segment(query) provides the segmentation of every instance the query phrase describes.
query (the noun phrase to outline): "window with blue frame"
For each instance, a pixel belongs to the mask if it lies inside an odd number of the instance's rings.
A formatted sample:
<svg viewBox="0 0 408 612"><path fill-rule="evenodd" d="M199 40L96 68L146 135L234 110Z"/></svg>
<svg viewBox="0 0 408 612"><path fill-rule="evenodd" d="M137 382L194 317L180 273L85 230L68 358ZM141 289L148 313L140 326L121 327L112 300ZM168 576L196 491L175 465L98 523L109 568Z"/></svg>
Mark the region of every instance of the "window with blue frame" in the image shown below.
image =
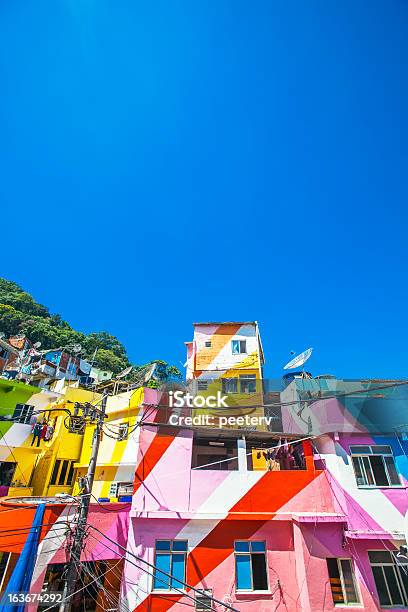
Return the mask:
<svg viewBox="0 0 408 612"><path fill-rule="evenodd" d="M266 545L264 541L236 541L234 545L236 576L236 591L268 591L267 563L266 562Z"/></svg>
<svg viewBox="0 0 408 612"><path fill-rule="evenodd" d="M184 590L184 586L186 570L186 564L188 543L187 540L157 540L155 550L155 569L153 581L153 591L161 590L168 591L176 589Z"/></svg>

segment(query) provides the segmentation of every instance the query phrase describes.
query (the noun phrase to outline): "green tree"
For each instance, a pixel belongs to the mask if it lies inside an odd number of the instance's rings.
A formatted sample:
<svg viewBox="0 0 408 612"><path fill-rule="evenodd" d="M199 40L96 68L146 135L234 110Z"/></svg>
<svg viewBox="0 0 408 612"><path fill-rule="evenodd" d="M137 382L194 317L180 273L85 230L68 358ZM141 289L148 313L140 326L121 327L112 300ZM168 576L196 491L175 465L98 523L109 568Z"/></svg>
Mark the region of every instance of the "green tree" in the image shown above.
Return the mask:
<svg viewBox="0 0 408 612"><path fill-rule="evenodd" d="M125 360L127 365L128 363L125 346L114 336L105 331L100 332L94 332L87 335L84 341L87 354L90 356L94 353L95 349L102 349L109 350L118 357Z"/></svg>
<svg viewBox="0 0 408 612"><path fill-rule="evenodd" d="M30 294L26 292L15 283L2 278L0 278L0 303L11 305L17 310L29 314L44 317L50 316L48 309L44 306L36 302Z"/></svg>
<svg viewBox="0 0 408 612"><path fill-rule="evenodd" d="M95 360L95 365L102 370L106 370L111 371L115 374L117 374L122 370L126 368L128 364L127 359L119 357L112 352L114 351L103 349L98 349Z"/></svg>

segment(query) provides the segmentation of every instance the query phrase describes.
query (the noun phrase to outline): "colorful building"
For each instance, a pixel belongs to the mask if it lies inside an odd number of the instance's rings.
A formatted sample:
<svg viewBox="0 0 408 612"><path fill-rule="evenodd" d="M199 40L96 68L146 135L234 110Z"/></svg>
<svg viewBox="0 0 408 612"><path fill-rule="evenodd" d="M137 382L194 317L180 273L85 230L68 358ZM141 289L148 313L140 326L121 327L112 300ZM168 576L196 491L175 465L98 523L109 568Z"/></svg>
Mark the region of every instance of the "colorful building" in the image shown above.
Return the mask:
<svg viewBox="0 0 408 612"><path fill-rule="evenodd" d="M169 417L204 413L204 408L170 407L169 396L176 386L158 390L143 388L109 396L92 495L87 534L80 561L81 575L72 612L112 610L147 612L182 611L187 609L250 612L332 612L347 606L368 611L408 609L408 561L406 534L408 459L408 427L404 426L408 394L406 381L347 381L329 377L311 378L302 373L283 380L281 390L265 383L262 372L263 354L256 322L195 325L194 342L188 343L187 386L179 385L183 395L190 389L195 397L206 397L221 389L229 398L227 413L263 416L266 403L272 405L276 418L273 427L218 427L216 419L212 427L175 425ZM32 592L42 588L60 590L78 505L73 496L81 493L79 480L89 465L94 426L91 422L75 431L76 423L65 414L79 402L99 405L102 397L80 388L67 387L53 398L35 400L38 389L12 381L0 381L11 385L11 390L4 389L4 414L28 419L30 413L15 406L40 401L56 424L53 439L31 446L31 427L23 422L6 425L27 427L11 448L31 482L31 492L39 498L9 498L0 502L0 568L5 577L9 576L34 512L32 506L48 496L47 513L32 583ZM17 533L6 526L12 515L23 530ZM219 419L225 409L214 407L209 411ZM68 493L64 501L55 494Z"/></svg>
<svg viewBox="0 0 408 612"><path fill-rule="evenodd" d="M175 430L156 422L154 416L141 429L135 493L130 514L128 548L156 569L149 574L143 565L125 564L122 597L131 610L182 610L194 600L198 610L197 594L184 587L184 582L243 612L279 610L312 612L333 611L340 606L350 606L370 610L408 608L408 558L400 553L400 547L406 545L404 520L408 507L406 485L408 444L403 436L392 433L372 434L328 432L308 435L298 426L298 431L277 435L254 432L204 430L195 428ZM325 425L333 416L333 406L309 404L315 418ZM298 416L300 403L282 407L282 421L293 423L293 415ZM343 411L343 421L350 422L350 415L342 402L337 402L337 419ZM272 456L264 458L264 466L254 463L254 448L258 455L272 450ZM373 385L358 402L370 403L376 394ZM389 419L388 427L391 431L395 425Z"/></svg>
<svg viewBox="0 0 408 612"><path fill-rule="evenodd" d="M263 401L263 373L264 357L258 325L256 321L235 323L195 323L193 341L187 343L186 380L194 394L202 397L215 396L220 393L227 398L226 403L230 408L225 414L232 415L252 414L254 416L264 416ZM217 409L206 408L203 412L198 407L194 414L210 414L216 419L221 412ZM260 421L259 429L267 429Z"/></svg>

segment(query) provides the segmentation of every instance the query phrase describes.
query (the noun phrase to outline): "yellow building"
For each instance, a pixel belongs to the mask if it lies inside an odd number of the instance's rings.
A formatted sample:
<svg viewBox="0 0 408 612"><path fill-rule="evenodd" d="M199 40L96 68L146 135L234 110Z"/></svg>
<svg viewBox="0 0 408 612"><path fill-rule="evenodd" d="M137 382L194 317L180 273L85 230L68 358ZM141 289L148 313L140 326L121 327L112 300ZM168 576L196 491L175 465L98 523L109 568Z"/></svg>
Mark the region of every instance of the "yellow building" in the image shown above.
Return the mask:
<svg viewBox="0 0 408 612"><path fill-rule="evenodd" d="M227 397L226 403L230 410L220 411L221 407L197 409L194 414L210 414L215 420L221 415L237 416L249 414L256 417L264 416L263 403L263 389L262 385L263 375L264 356L257 322L218 322L194 323L194 340L187 343L187 379L196 394L206 398L210 396L216 396L218 392ZM266 429L266 425L260 421L256 429Z"/></svg>
<svg viewBox="0 0 408 612"><path fill-rule="evenodd" d="M100 445L93 489L92 493L100 501L129 501L133 492L134 477L136 465L139 434L139 417L144 395L144 388L134 390L108 397L106 411L107 416L103 428L103 433ZM85 429L81 453L78 461L75 465L78 477L85 476L89 464L95 425L89 424ZM79 488L77 484L73 493L79 493Z"/></svg>
<svg viewBox="0 0 408 612"><path fill-rule="evenodd" d="M33 445L32 427L38 411L46 409L59 399L60 394L29 385L17 380L10 380L0 379L0 496L24 496L33 494L33 482L34 469L44 451L45 443L42 439L37 447L38 438Z"/></svg>
<svg viewBox="0 0 408 612"><path fill-rule="evenodd" d="M40 496L53 496L59 493L66 493L71 494L74 486L76 477L75 466L81 454L85 434L84 429L73 426L70 422L68 411L72 413L76 402L95 404L101 399L101 395L95 392L67 385L63 390L61 397L49 407L49 412L45 413L45 418L54 426L54 432L51 439L42 443L42 450L35 468L32 480L33 494Z"/></svg>

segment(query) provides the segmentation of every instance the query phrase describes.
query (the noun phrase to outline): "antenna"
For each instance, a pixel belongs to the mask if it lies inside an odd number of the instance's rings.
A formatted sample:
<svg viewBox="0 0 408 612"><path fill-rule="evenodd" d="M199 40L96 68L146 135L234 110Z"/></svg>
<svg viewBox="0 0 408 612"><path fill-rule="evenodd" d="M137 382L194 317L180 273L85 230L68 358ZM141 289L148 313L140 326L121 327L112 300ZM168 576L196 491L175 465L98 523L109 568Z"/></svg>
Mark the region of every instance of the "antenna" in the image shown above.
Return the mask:
<svg viewBox="0 0 408 612"><path fill-rule="evenodd" d="M308 348L286 364L283 369L291 369L296 368L301 366L310 358L311 354L312 354L313 348Z"/></svg>
<svg viewBox="0 0 408 612"><path fill-rule="evenodd" d="M128 367L119 373L116 377L116 379L124 378L125 377L132 371L133 367L134 366L130 366Z"/></svg>

